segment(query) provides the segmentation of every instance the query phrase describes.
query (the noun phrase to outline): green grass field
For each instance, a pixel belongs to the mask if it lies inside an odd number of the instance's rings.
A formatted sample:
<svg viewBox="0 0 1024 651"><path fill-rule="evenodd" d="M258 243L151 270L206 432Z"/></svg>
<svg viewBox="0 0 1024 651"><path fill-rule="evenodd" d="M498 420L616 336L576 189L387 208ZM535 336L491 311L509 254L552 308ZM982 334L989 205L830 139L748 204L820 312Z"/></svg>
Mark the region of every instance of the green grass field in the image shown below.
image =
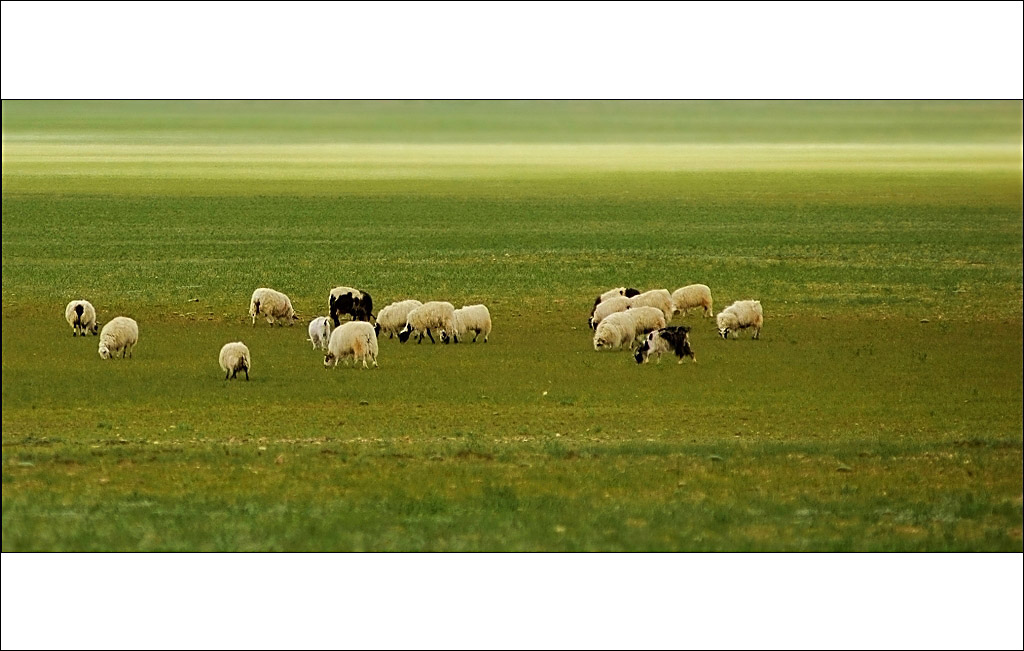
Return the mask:
<svg viewBox="0 0 1024 651"><path fill-rule="evenodd" d="M3 550L466 551L1022 551L1022 231L1021 102L293 102L16 102L3 102ZM594 295L616 285L673 289L696 281L711 285L717 310L742 297L762 300L766 324L760 340L721 341L711 320L687 316L698 363L636 366L628 352L596 354L586 322ZM379 308L402 298L488 303L495 324L490 343L450 346L380 341L379 370L327 369L305 340L308 318L325 313L327 292L337 284L367 289ZM67 301L91 299L104 322L121 313L138 319L141 340L131 361L102 361L95 337L73 338L62 314ZM248 296L261 285L287 292L305 320L291 329L249 324ZM216 360L221 344L242 339L253 352L252 381L225 382Z"/></svg>

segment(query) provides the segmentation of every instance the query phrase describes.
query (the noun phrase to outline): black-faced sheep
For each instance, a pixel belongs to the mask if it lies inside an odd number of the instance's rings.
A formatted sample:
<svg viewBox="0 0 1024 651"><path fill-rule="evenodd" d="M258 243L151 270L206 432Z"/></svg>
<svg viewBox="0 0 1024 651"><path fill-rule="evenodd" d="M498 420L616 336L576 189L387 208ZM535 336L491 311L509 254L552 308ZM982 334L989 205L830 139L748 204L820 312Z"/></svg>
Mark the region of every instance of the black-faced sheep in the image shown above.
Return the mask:
<svg viewBox="0 0 1024 651"><path fill-rule="evenodd" d="M458 336L455 325L454 307L450 302L436 301L430 301L409 312L406 324L398 334L399 341L405 343L413 333L417 336L417 343L421 343L424 332L429 337L432 343L436 343L431 333L431 329L438 331L445 331L453 333L453 340L458 344Z"/></svg>
<svg viewBox="0 0 1024 651"><path fill-rule="evenodd" d="M696 358L690 344L688 335L690 328L686 326L674 326L660 329L649 333L643 344L636 351L634 358L638 364L647 363L652 354L657 355L657 360L660 364L662 354L671 351L678 357L680 365L684 358L688 356L696 363Z"/></svg>
<svg viewBox="0 0 1024 651"><path fill-rule="evenodd" d="M723 339L727 339L731 333L734 339L738 337L738 331L747 328L753 328L752 339L759 339L759 335L763 325L763 310L759 300L742 300L733 303L718 314L716 318L719 334Z"/></svg>
<svg viewBox="0 0 1024 651"><path fill-rule="evenodd" d="M257 288L252 295L250 305L249 314L252 319L252 323L254 327L257 316L262 314L271 325L279 319L286 321L290 327L299 319L288 296L275 290L267 288Z"/></svg>
<svg viewBox="0 0 1024 651"><path fill-rule="evenodd" d="M703 317L709 317L713 315L712 298L710 289L707 285L701 284L694 284L679 288L672 294L672 298L676 311L680 312L684 318L688 309L699 307L703 309Z"/></svg>
<svg viewBox="0 0 1024 651"><path fill-rule="evenodd" d="M590 327L596 330L602 320L612 314L627 310L631 304L631 298L620 296L610 298L597 304L590 318L589 323Z"/></svg>
<svg viewBox="0 0 1024 651"><path fill-rule="evenodd" d="M371 361L374 367L379 367L376 360L378 353L378 343L374 327L366 321L349 321L334 329L331 334L328 346L328 352L324 360L324 367L336 366L340 360L347 360L350 356L356 364L361 361L363 368L368 368L367 361Z"/></svg>
<svg viewBox="0 0 1024 651"><path fill-rule="evenodd" d="M349 314L354 320L369 321L373 319L373 301L369 293L350 287L340 286L332 289L329 296L329 314L336 327L340 324L340 315Z"/></svg>
<svg viewBox="0 0 1024 651"><path fill-rule="evenodd" d="M66 320L73 330L73 336L80 334L84 337L88 332L96 336L99 327L97 321L96 312L92 304L88 300L80 299L69 302L65 310L65 316Z"/></svg>
<svg viewBox="0 0 1024 651"><path fill-rule="evenodd" d="M247 382L249 378L248 372L251 367L251 358L249 350L243 342L232 342L224 345L221 349L219 355L219 363L222 370L226 372L225 379L226 380L235 378L238 372L244 371Z"/></svg>
<svg viewBox="0 0 1024 651"><path fill-rule="evenodd" d="M123 359L125 356L132 357L133 346L137 344L139 335L138 325L136 321L128 317L119 316L112 319L102 328L99 337L98 353L102 359L109 359L115 357L119 351Z"/></svg>
<svg viewBox="0 0 1024 651"><path fill-rule="evenodd" d="M409 299L389 304L379 312L376 318L376 330L378 337L383 333L387 334L389 339L400 332L406 323L409 312L423 305L420 301L413 299Z"/></svg>

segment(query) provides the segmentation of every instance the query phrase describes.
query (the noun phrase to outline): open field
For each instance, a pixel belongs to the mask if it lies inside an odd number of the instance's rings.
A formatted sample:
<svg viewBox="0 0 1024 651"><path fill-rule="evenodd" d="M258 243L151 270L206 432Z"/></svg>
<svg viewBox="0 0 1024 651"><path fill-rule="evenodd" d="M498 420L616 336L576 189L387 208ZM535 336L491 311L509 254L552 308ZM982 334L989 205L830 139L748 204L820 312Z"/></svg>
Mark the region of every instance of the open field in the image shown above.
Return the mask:
<svg viewBox="0 0 1024 651"><path fill-rule="evenodd" d="M65 103L3 103L3 550L601 550L1021 551L1022 547L1022 199L1020 103L468 103L407 104ZM762 340L718 340L711 320L687 316L699 363L636 366L628 353L594 353L585 321L595 294L610 287L675 288L697 281L713 287L716 311L738 298L760 298L766 309ZM379 370L326 369L304 340L309 317L326 313L327 290L342 283L371 291L377 308L404 297L488 303L496 327L489 344L446 346L381 340ZM80 296L93 301L103 321L122 313L140 321L140 342L132 361L101 362L95 337L71 338L63 305ZM305 320L294 328L251 327L244 313L257 285L286 291ZM252 382L224 382L216 358L221 344L240 339L253 351Z"/></svg>

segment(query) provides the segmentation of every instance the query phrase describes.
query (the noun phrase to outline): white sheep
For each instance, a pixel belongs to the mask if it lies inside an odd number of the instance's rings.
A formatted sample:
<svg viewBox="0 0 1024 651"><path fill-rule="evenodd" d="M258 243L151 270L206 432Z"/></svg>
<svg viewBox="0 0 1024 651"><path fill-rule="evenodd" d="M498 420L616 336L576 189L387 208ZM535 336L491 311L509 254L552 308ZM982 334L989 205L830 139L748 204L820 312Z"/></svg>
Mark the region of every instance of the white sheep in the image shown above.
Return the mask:
<svg viewBox="0 0 1024 651"><path fill-rule="evenodd" d="M634 326L634 337L644 337L650 332L666 327L666 319L664 314L660 309L646 306L642 306L629 309L621 314L626 315L633 320Z"/></svg>
<svg viewBox="0 0 1024 651"><path fill-rule="evenodd" d="M676 312L679 311L684 318L689 308L703 307L703 317L709 317L713 315L712 298L710 289L707 285L701 284L694 284L679 288L671 295Z"/></svg>
<svg viewBox="0 0 1024 651"><path fill-rule="evenodd" d="M110 359L120 352L123 359L126 355L132 357L133 346L137 344L139 334L137 321L128 317L119 316L112 319L102 328L99 337L99 345L98 352L102 359Z"/></svg>
<svg viewBox="0 0 1024 651"><path fill-rule="evenodd" d="M366 292L348 286L340 286L332 289L329 295L329 314L336 327L340 324L340 316L347 313L355 320L369 321L373 318L372 309L372 297Z"/></svg>
<svg viewBox="0 0 1024 651"><path fill-rule="evenodd" d="M607 299L596 305L589 322L591 328L596 330L601 321L610 315L619 312L627 310L630 306L631 298L624 297L620 296Z"/></svg>
<svg viewBox="0 0 1024 651"><path fill-rule="evenodd" d="M253 293L251 299L249 313L252 319L252 323L254 327L257 316L263 314L266 318L267 322L273 325L277 319L285 319L291 327L299 318L292 307L292 303L287 295L269 288L258 288Z"/></svg>
<svg viewBox="0 0 1024 651"><path fill-rule="evenodd" d="M473 343L481 333L486 344L492 328L492 322L488 308L482 303L463 307L454 311L455 323L455 332L461 339L470 331L474 332ZM442 329L441 334L441 341L447 344L449 337L449 331Z"/></svg>
<svg viewBox="0 0 1024 651"><path fill-rule="evenodd" d="M445 331L453 333L455 343L458 343L458 336L455 325L454 307L450 302L436 301L430 301L409 312L406 324L398 334L399 341L403 343L414 333L417 337L417 343L421 343L424 332L431 339L432 343L436 343L431 333L431 329L438 331Z"/></svg>
<svg viewBox="0 0 1024 651"><path fill-rule="evenodd" d="M68 303L65 310L65 316L66 320L73 330L73 336L77 336L80 333L84 337L88 332L96 336L99 327L97 321L96 312L92 304L88 300L80 299Z"/></svg>
<svg viewBox="0 0 1024 651"><path fill-rule="evenodd" d="M681 365L684 358L688 356L696 363L695 355L690 345L688 334L690 329L686 326L674 326L652 331L647 337L644 342L637 350L634 356L635 361L639 364L647 363L651 354L656 354L658 363L660 363L662 354L671 351L677 356Z"/></svg>
<svg viewBox="0 0 1024 651"><path fill-rule="evenodd" d="M614 289L609 290L596 297L591 312L591 317L593 316L596 309L599 304L611 298L624 297L629 298L640 294L640 291L634 288L619 287ZM597 327L595 325L591 327Z"/></svg>
<svg viewBox="0 0 1024 651"><path fill-rule="evenodd" d="M666 321L670 321L675 312L675 308L671 294L665 289L657 289L645 292L629 299L631 308L641 307L646 306L658 308L664 313Z"/></svg>
<svg viewBox="0 0 1024 651"><path fill-rule="evenodd" d="M329 317L321 316L312 320L308 326L309 340L312 344L314 350L319 348L326 350L332 329Z"/></svg>
<svg viewBox="0 0 1024 651"><path fill-rule="evenodd" d="M382 332L387 334L389 339L399 332L405 325L407 321L408 313L414 309L423 305L423 303L414 299L409 299L392 303L381 310L376 317L377 335L380 336Z"/></svg>
<svg viewBox="0 0 1024 651"><path fill-rule="evenodd" d="M720 336L725 340L731 332L734 338L738 338L738 330L753 327L752 339L759 339L759 335L763 325L763 310L759 300L744 300L735 302L726 308L716 316L716 320Z"/></svg>
<svg viewBox="0 0 1024 651"><path fill-rule="evenodd" d="M244 371L246 376L246 380L249 380L249 369L251 369L251 360L250 351L244 343L239 341L225 344L221 349L219 355L219 363L222 370L226 373L225 380L236 378L237 372Z"/></svg>
<svg viewBox="0 0 1024 651"><path fill-rule="evenodd" d="M336 367L339 361L351 357L355 363L362 362L363 368L368 368L367 360L372 361L374 367L379 367L376 360L378 353L378 340L373 325L365 321L349 321L334 329L331 334L328 346L328 352L324 359L324 366L328 368L332 366Z"/></svg>
<svg viewBox="0 0 1024 651"><path fill-rule="evenodd" d="M612 314L601 320L596 329L593 341L594 349L598 351L605 350L616 350L628 345L634 340L636 332L636 322L627 311Z"/></svg>

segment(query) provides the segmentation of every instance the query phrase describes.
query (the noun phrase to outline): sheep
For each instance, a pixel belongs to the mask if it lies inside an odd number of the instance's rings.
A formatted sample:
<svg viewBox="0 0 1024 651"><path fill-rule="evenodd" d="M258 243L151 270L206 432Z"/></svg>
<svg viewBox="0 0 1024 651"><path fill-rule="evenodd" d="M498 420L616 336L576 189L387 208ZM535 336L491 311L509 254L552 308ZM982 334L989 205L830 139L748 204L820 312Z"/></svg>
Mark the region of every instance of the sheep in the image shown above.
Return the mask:
<svg viewBox="0 0 1024 651"><path fill-rule="evenodd" d="M596 297L591 312L591 316L593 316L594 312L599 304L611 298L620 297L624 297L629 298L640 294L641 292L634 288L619 287L614 289L609 290Z"/></svg>
<svg viewBox="0 0 1024 651"><path fill-rule="evenodd" d="M608 316L615 313L624 311L630 307L631 298L623 297L614 297L601 302L597 305L594 310L589 321L590 328L596 330L601 321Z"/></svg>
<svg viewBox="0 0 1024 651"><path fill-rule="evenodd" d="M275 290L267 288L258 288L253 293L251 299L249 313L252 319L252 323L254 327L257 316L263 314L272 326L278 319L286 319L290 327L300 318L292 308L292 304L288 296Z"/></svg>
<svg viewBox="0 0 1024 651"><path fill-rule="evenodd" d="M709 317L713 315L711 290L707 285L699 284L694 284L679 288L671 294L675 310L681 313L684 318L688 309L696 307L703 307L703 317Z"/></svg>
<svg viewBox="0 0 1024 651"><path fill-rule="evenodd" d="M633 317L625 311L612 314L601 321L597 326L593 340L594 349L598 351L619 349L633 341L636 334L636 323Z"/></svg>
<svg viewBox="0 0 1024 651"><path fill-rule="evenodd" d="M439 331L444 330L453 334L452 339L458 344L458 335L455 325L454 307L450 302L430 301L409 312L405 326L398 334L400 343L406 342L412 334L417 335L417 343L421 343L424 332L430 337L432 343L436 343L430 333L431 328Z"/></svg>
<svg viewBox="0 0 1024 651"><path fill-rule="evenodd" d="M637 350L634 356L635 361L639 364L647 363L651 354L656 354L658 363L660 363L662 354L671 351L679 358L678 364L682 364L684 357L689 356L696 363L695 355L690 345L688 334L690 328L686 326L675 326L658 329L648 335L644 342Z"/></svg>
<svg viewBox="0 0 1024 651"><path fill-rule="evenodd" d="M65 310L65 316L66 320L73 330L73 336L78 336L79 332L83 337L88 333L95 335L98 333L99 325L97 321L96 312L92 304L88 300L80 299L68 303Z"/></svg>
<svg viewBox="0 0 1024 651"><path fill-rule="evenodd" d="M455 321L455 332L460 338L472 330L474 334L473 343L481 333L486 344L492 327L492 322L488 308L482 304L477 304L463 307L454 311ZM442 343L447 343L449 338L449 331L442 329L441 334Z"/></svg>
<svg viewBox="0 0 1024 651"><path fill-rule="evenodd" d="M244 371L246 376L246 380L249 381L249 374L248 372L251 367L251 360L250 351L244 343L240 341L225 344L220 350L219 359L220 368L226 372L225 380L234 379L239 371Z"/></svg>
<svg viewBox="0 0 1024 651"><path fill-rule="evenodd" d="M136 321L128 317L119 316L106 323L100 332L98 353L102 359L110 359L120 352L123 359L126 355L131 358L133 347L138 343L138 325Z"/></svg>
<svg viewBox="0 0 1024 651"><path fill-rule="evenodd" d="M666 321L670 321L676 310L671 295L667 289L657 289L645 292L629 299L631 308L646 306L658 308L664 313Z"/></svg>
<svg viewBox="0 0 1024 651"><path fill-rule="evenodd" d="M329 314L336 328L340 323L340 315L349 314L354 320L369 321L374 318L372 312L372 298L368 293L351 287L341 286L332 289L329 295Z"/></svg>
<svg viewBox="0 0 1024 651"><path fill-rule="evenodd" d="M759 339L759 335L763 325L763 310L759 300L744 300L735 302L726 308L716 316L716 320L720 336L725 340L732 333L734 338L738 338L738 330L753 327L752 339Z"/></svg>
<svg viewBox="0 0 1024 651"><path fill-rule="evenodd" d="M389 339L399 332L406 324L408 313L418 307L422 306L422 302L414 299L409 299L392 303L381 310L376 317L376 333L379 337L382 332L386 332Z"/></svg>
<svg viewBox="0 0 1024 651"><path fill-rule="evenodd" d="M331 334L328 346L328 352L324 359L324 368L336 367L339 361L351 357L354 362L362 361L363 368L368 368L367 363L368 358L377 368L378 342L374 327L366 321L349 321L334 329Z"/></svg>
<svg viewBox="0 0 1024 651"><path fill-rule="evenodd" d="M666 327L666 319L664 314L660 309L646 306L627 309L623 314L627 315L634 321L634 337L642 337L653 331Z"/></svg>
<svg viewBox="0 0 1024 651"><path fill-rule="evenodd" d="M312 344L314 350L319 348L326 350L332 329L329 317L321 316L312 320L308 326L309 340Z"/></svg>

